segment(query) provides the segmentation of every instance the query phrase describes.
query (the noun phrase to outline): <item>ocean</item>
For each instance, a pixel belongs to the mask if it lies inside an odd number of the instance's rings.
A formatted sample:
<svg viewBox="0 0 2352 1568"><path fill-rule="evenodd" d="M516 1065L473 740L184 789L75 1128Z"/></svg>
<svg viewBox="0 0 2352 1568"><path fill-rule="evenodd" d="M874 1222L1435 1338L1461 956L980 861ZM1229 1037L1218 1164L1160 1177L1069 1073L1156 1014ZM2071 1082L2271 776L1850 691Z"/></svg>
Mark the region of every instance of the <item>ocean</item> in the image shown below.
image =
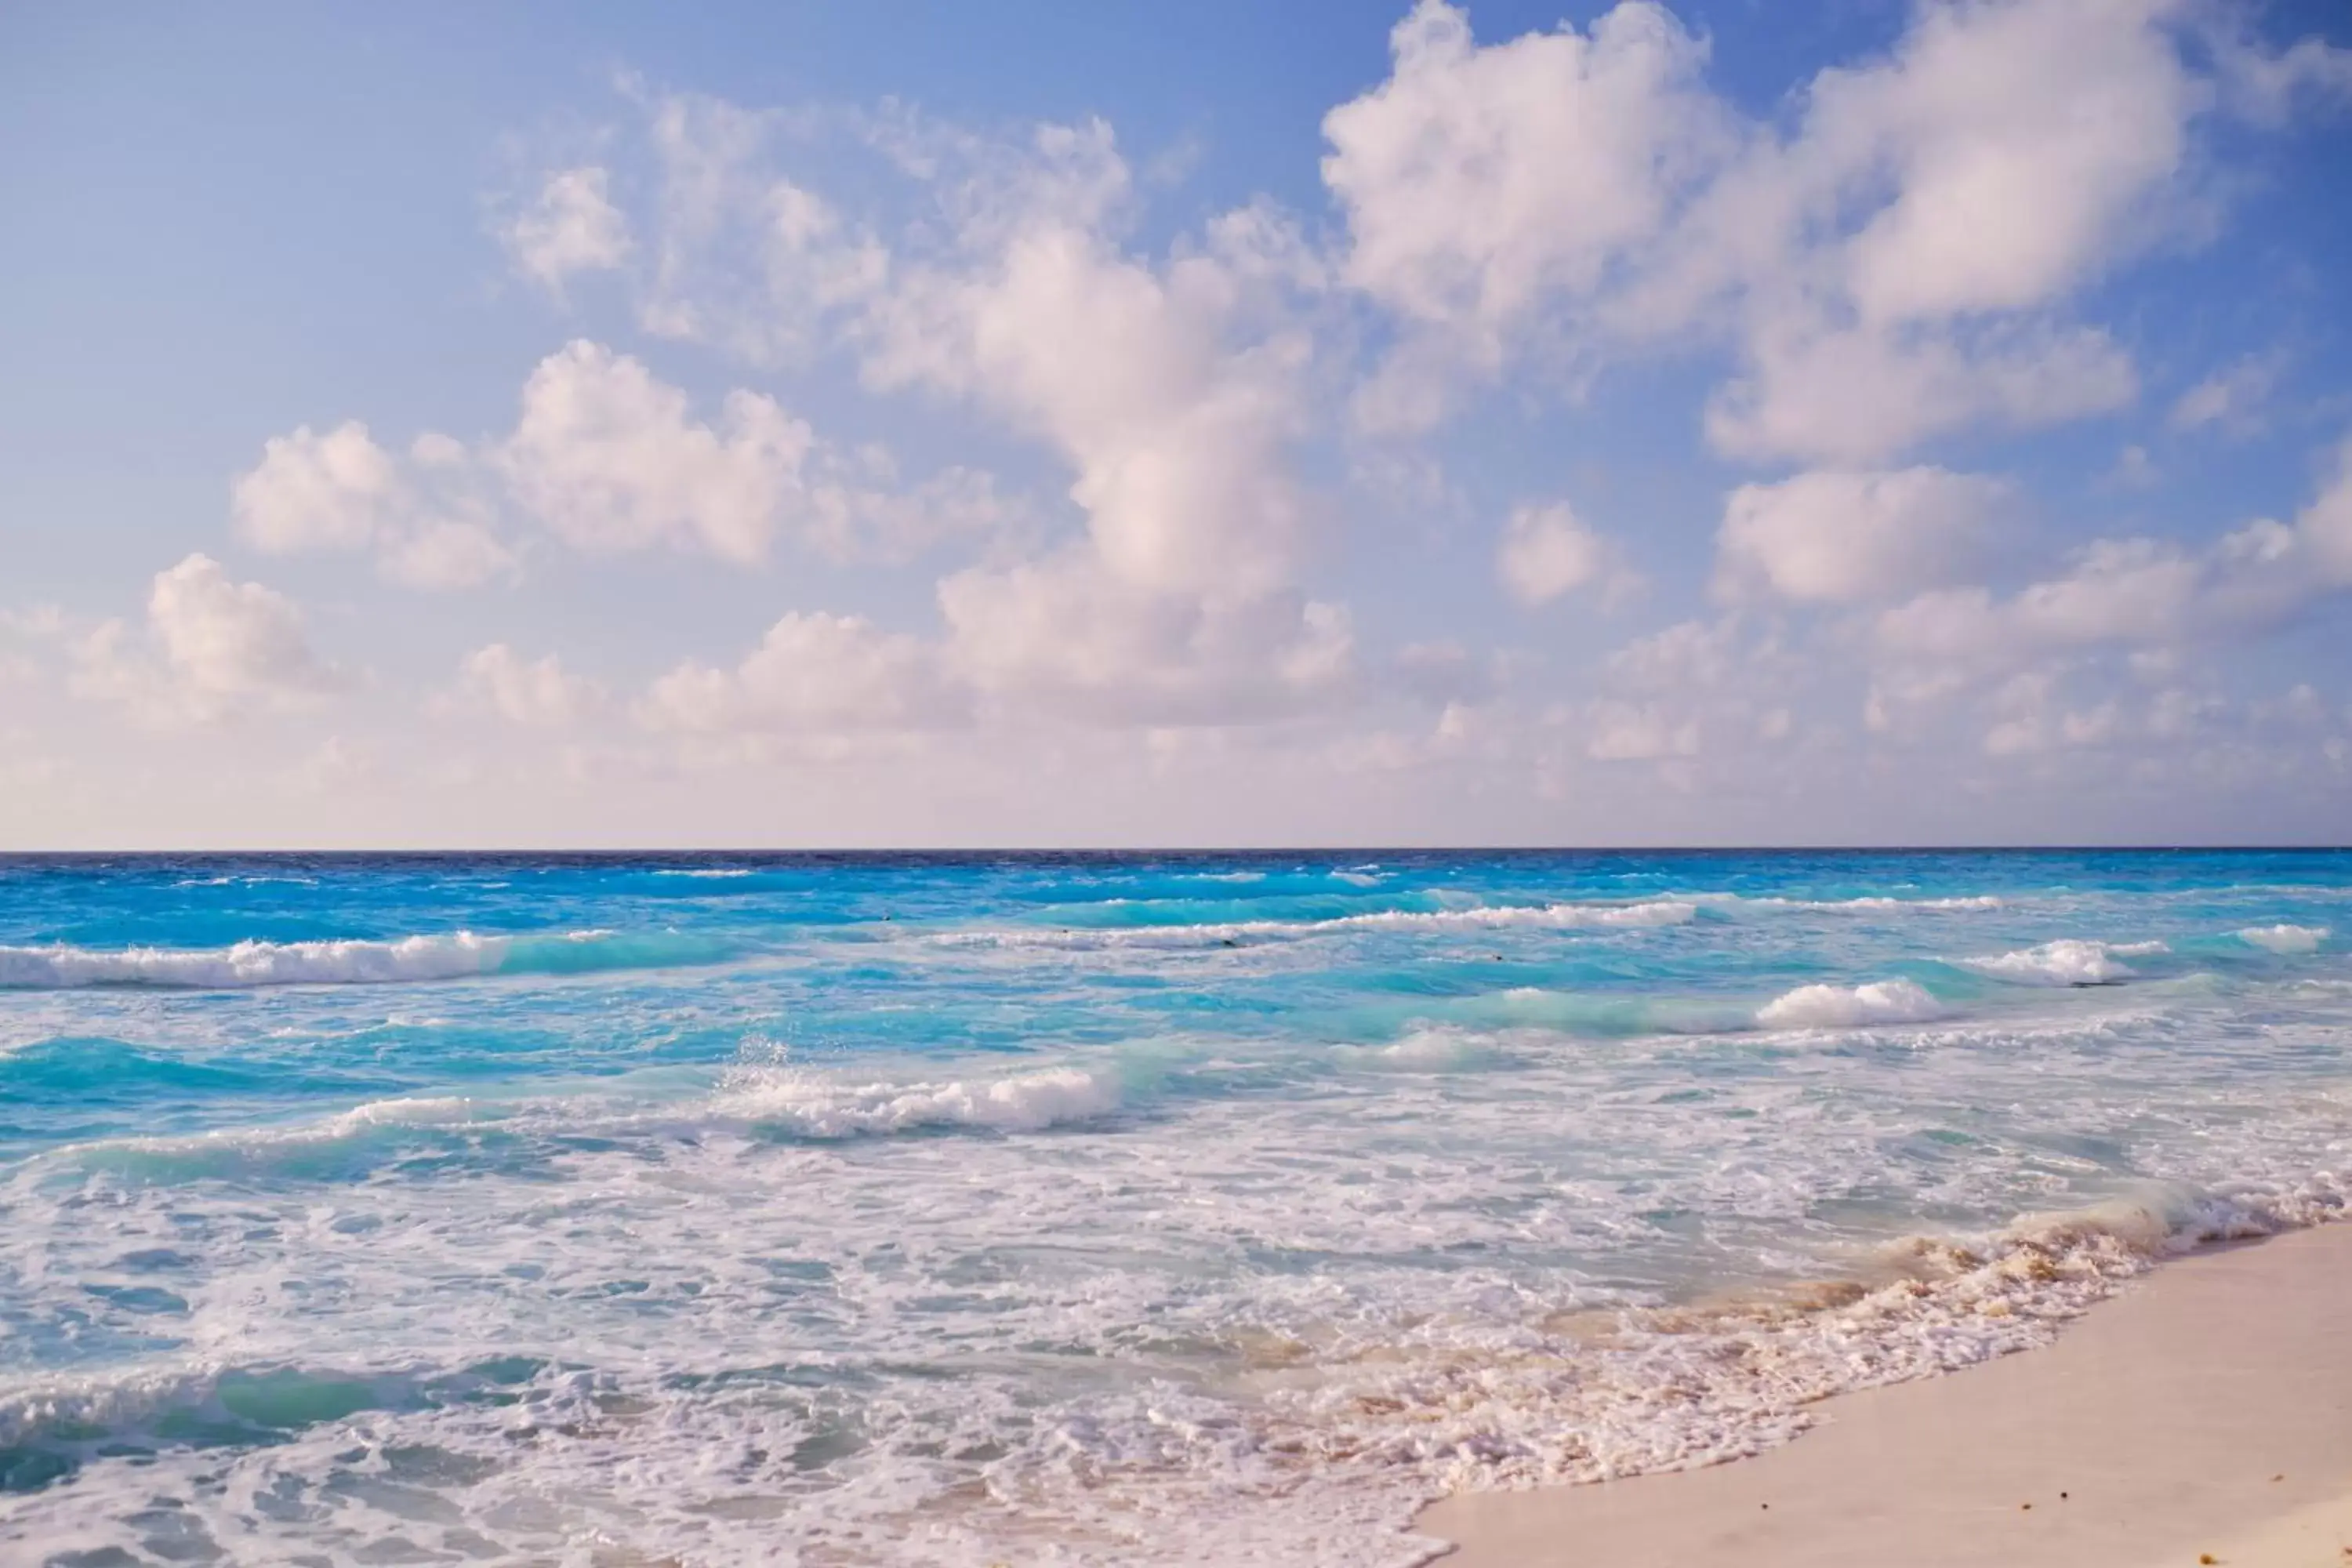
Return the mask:
<svg viewBox="0 0 2352 1568"><path fill-rule="evenodd" d="M1830 1393L1947 1370L2045 1341L2067 1317L2191 1245L2318 1222L2344 1212L2352 1151L2352 852L1518 853L1360 851L1227 854L69 857L0 858L0 1557L54 1565L498 1563L565 1564L1417 1563L1434 1547L1403 1530L1418 1502L1452 1489L1622 1475L1718 1461L1790 1439Z"/></svg>

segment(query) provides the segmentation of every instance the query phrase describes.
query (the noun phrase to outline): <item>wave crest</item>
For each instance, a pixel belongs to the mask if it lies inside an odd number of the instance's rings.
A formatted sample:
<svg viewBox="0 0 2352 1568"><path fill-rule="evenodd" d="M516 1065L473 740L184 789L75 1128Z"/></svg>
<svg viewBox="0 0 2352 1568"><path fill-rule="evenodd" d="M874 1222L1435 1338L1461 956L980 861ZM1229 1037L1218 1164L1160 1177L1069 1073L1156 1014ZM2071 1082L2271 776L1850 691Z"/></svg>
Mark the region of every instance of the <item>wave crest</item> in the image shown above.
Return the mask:
<svg viewBox="0 0 2352 1568"><path fill-rule="evenodd" d="M943 932L931 939L941 945L1084 951L1127 949L1178 949L1296 940L1361 931L1413 931L1521 928L1568 930L1645 929L1682 925L1697 918L1698 905L1686 900L1663 900L1627 904L1565 903L1494 906L1437 910L1380 910L1307 921L1265 920L1183 925L1013 930L999 929Z"/></svg>
<svg viewBox="0 0 2352 1568"><path fill-rule="evenodd" d="M1590 1310L1549 1317L1500 1343L1365 1342L1340 1354L1321 1386L1285 1401L1297 1448L1325 1460L1406 1466L1448 1491L1601 1479L1714 1464L1759 1453L1803 1431L1825 1396L1927 1376L2046 1343L2064 1323L2161 1261L2211 1242L2266 1236L2344 1216L2349 1196L2341 1179L2322 1175L2297 1188L2186 1194L2029 1219L1981 1242L1916 1237L1886 1248L1864 1274L1710 1306Z"/></svg>
<svg viewBox="0 0 2352 1568"><path fill-rule="evenodd" d="M1999 955L1962 960L1963 965L1980 973L2013 984L2052 986L2076 986L2109 984L2134 977L2137 972L2118 959L2168 952L2167 943L2156 942L2120 944L2074 939L2063 939Z"/></svg>
<svg viewBox="0 0 2352 1568"><path fill-rule="evenodd" d="M632 936L604 930L585 930L553 935L528 936L482 935L467 931L388 940L348 939L276 942L249 939L221 949L177 949L146 946L96 950L64 944L43 947L0 946L0 989L78 989L100 986L136 986L181 989L236 989L299 984L355 984L429 982L490 974L560 973L711 963L728 956L728 950L712 941L670 933Z"/></svg>
<svg viewBox="0 0 2352 1568"><path fill-rule="evenodd" d="M1947 1016L1948 1009L1922 986L1905 978L1846 987L1819 983L1791 989L1757 1011L1756 1023L1769 1028L1857 1027L1874 1025L1925 1022Z"/></svg>
<svg viewBox="0 0 2352 1568"><path fill-rule="evenodd" d="M1051 1126L1096 1119L1118 1110L1121 1100L1119 1082L1111 1074L1072 1068L1056 1068L992 1079L930 1082L853 1084L801 1070L764 1067L739 1069L723 1083L714 1107L756 1123L780 1125L804 1138L838 1139L932 1128L967 1127L1011 1132L1040 1131Z"/></svg>
<svg viewBox="0 0 2352 1568"><path fill-rule="evenodd" d="M2252 927L2240 930L2234 933L2242 941L2280 955L2299 955L2314 952L2331 933L2329 928L2281 923L2266 927Z"/></svg>

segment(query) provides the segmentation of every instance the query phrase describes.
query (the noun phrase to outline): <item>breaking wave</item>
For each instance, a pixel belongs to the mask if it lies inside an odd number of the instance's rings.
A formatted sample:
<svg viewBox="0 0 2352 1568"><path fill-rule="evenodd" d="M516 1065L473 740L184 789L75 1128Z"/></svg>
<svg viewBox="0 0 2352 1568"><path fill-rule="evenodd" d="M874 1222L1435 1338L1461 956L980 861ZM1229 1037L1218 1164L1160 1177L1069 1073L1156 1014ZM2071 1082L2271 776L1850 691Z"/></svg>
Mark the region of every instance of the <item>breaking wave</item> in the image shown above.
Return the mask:
<svg viewBox="0 0 2352 1568"><path fill-rule="evenodd" d="M709 963L732 956L730 948L712 940L673 933L627 935L601 929L542 936L481 935L466 930L443 935L414 935L389 941L353 939L278 942L247 940L224 948L182 949L140 946L100 951L71 945L0 946L0 989L76 989L100 986L224 989L302 984L356 984L427 982L491 974L556 974Z"/></svg>
<svg viewBox="0 0 2352 1568"><path fill-rule="evenodd" d="M1850 987L1818 984L1794 988L1759 1009L1755 1022L1768 1028L1857 1027L1874 1025L1924 1022L1945 1016L1948 1010L1923 987L1909 980L1898 979Z"/></svg>
<svg viewBox="0 0 2352 1568"><path fill-rule="evenodd" d="M1861 1275L1723 1305L1579 1312L1545 1319L1496 1343L1370 1342L1344 1349L1323 1385L1290 1397L1283 1411L1298 1427L1280 1436L1326 1462L1405 1465L1447 1491L1600 1479L1721 1463L1780 1445L1812 1424L1814 1405L1828 1395L1916 1379L2047 1343L2060 1326L2158 1264L2211 1242L2267 1236L2342 1217L2352 1194L2336 1176L2317 1176L2297 1186L2223 1193L2179 1193L2063 1215L2032 1216L1979 1243L1921 1236L1889 1246Z"/></svg>
<svg viewBox="0 0 2352 1568"><path fill-rule="evenodd" d="M713 1108L754 1123L781 1127L801 1137L835 1139L929 1129L965 1127L1016 1133L1101 1118L1120 1109L1119 1081L1108 1072L1058 1068L997 1078L932 1082L852 1084L789 1068L739 1068L723 1083Z"/></svg>
<svg viewBox="0 0 2352 1568"><path fill-rule="evenodd" d="M2109 984L2134 977L2137 972L2119 961L2122 957L2138 957L2167 952L2170 949L2161 941L2121 944L2064 938L2025 950L1959 961L1964 968L2011 984L2053 986L2076 986Z"/></svg>
<svg viewBox="0 0 2352 1568"><path fill-rule="evenodd" d="M1307 921L1253 921L1108 928L999 929L943 932L931 939L944 945L1073 950L1189 948L1294 940L1360 931L1409 931L1523 928L1566 930L1646 929L1686 924L1697 916L1698 906L1687 900L1669 900L1626 904L1558 903L1544 905L1505 905L1437 910L1380 910Z"/></svg>
<svg viewBox="0 0 2352 1568"><path fill-rule="evenodd" d="M1379 910L1313 919L1265 919L1106 926L970 930L940 933L931 940L946 945L1064 950L1174 949L1297 940L1360 932L1432 932L1518 929L1576 931L1638 930L1686 925L1700 918L1734 919L1744 913L1790 910L1881 913L1918 910L1978 911L2002 909L2004 900L1989 895L1921 899L1874 897L1821 900L1692 891L1627 902L1559 901L1538 904L1500 904L1436 910Z"/></svg>
<svg viewBox="0 0 2352 1568"><path fill-rule="evenodd" d="M2330 928L2304 926L2283 923L2265 927L2249 927L2234 932L2241 941L2281 955L2296 955L2311 953L2330 935Z"/></svg>
<svg viewBox="0 0 2352 1568"><path fill-rule="evenodd" d="M1840 900L1813 900L1772 896L1755 896L1724 893L1697 893L1680 896L1714 905L1735 908L1801 910L1811 911L1886 912L1924 910L1939 911L1976 911L1997 910L2006 907L2003 899L1990 895L1905 899L1885 896L1864 896Z"/></svg>

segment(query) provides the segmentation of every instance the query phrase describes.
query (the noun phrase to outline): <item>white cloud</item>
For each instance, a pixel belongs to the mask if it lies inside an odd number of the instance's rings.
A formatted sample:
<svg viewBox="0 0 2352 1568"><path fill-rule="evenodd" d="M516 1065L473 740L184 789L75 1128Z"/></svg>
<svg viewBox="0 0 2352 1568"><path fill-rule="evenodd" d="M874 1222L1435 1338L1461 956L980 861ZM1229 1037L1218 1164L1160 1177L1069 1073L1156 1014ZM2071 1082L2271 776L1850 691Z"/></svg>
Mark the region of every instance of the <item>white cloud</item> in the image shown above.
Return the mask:
<svg viewBox="0 0 2352 1568"><path fill-rule="evenodd" d="M1701 749L1698 725L1693 718L1672 719L1661 705L1654 703L1635 704L1615 700L1603 700L1592 705L1585 752L1593 760L1608 762L1658 761L1696 756Z"/></svg>
<svg viewBox="0 0 2352 1568"><path fill-rule="evenodd" d="M1727 455L1753 460L1785 458L1849 464L1874 463L1943 434L1981 424L2028 428L2109 411L2128 404L2137 392L2137 378L2127 356L2097 330L1949 331L1937 328L1825 329L1808 312L1760 323L1749 343L1750 366L1719 389L1706 408L1706 429L1712 445Z"/></svg>
<svg viewBox="0 0 2352 1568"><path fill-rule="evenodd" d="M845 731L918 730L955 723L968 711L968 699L944 677L936 651L914 637L881 631L862 617L794 612L772 626L760 645L731 670L685 663L656 682L637 709L640 721L654 729L707 732L760 731L815 735Z"/></svg>
<svg viewBox="0 0 2352 1568"><path fill-rule="evenodd" d="M2352 438L2337 449L2320 489L2291 526L2269 520L2249 521L2199 550L2147 538L2099 539L2075 552L2063 574L2032 583L2004 600L1983 587L1949 588L1925 594L1878 616L1874 637L1890 656L1980 666L2012 666L2055 651L2105 647L2158 648L2260 633L2324 596L2352 586Z"/></svg>
<svg viewBox="0 0 2352 1568"><path fill-rule="evenodd" d="M385 542L377 560L382 575L401 585L425 590L460 590L478 586L517 573L520 565L512 551L489 529L481 523L449 518L429 520Z"/></svg>
<svg viewBox="0 0 2352 1568"><path fill-rule="evenodd" d="M289 598L259 584L234 582L216 560L194 552L152 579L142 640L116 620L104 623L80 643L73 687L79 696L129 704L159 722L207 722L245 711L302 707L344 684L342 674L319 658L308 641L300 612Z"/></svg>
<svg viewBox="0 0 2352 1568"><path fill-rule="evenodd" d="M473 651L460 662L457 689L459 705L492 713L518 726L551 729L570 726L593 712L604 703L604 690L593 682L565 671L558 656L551 654L530 661L505 643L494 643Z"/></svg>
<svg viewBox="0 0 2352 1568"><path fill-rule="evenodd" d="M321 435L306 426L265 442L262 462L233 482L231 520L240 538L268 552L283 553L317 549L358 549L369 544L395 505L400 482L392 458L371 438L364 424L351 420Z"/></svg>
<svg viewBox="0 0 2352 1568"><path fill-rule="evenodd" d="M803 467L814 441L811 429L761 394L730 392L717 426L694 421L684 392L656 380L639 361L583 340L541 361L524 387L519 423L494 457L518 504L557 536L583 550L608 553L660 544L703 549L724 559L747 563L764 558L782 513L803 491Z"/></svg>
<svg viewBox="0 0 2352 1568"><path fill-rule="evenodd" d="M2320 580L2328 584L2352 586L2352 436L2347 436L2334 448L2317 496L2298 515L2294 531L2294 543L2311 561Z"/></svg>
<svg viewBox="0 0 2352 1568"><path fill-rule="evenodd" d="M1822 69L1801 93L1791 130L1746 118L1702 81L1706 49L1660 6L1625 0L1580 36L1571 28L1477 47L1459 9L1424 0L1396 30L1391 77L1327 116L1325 180L1349 223L1345 279L1399 314L1403 341L1360 394L1359 414L1391 428L1433 424L1449 407L1447 376L1461 366L1493 373L1515 355L1587 362L1699 333L1728 336L1744 364L1709 407L1709 437L1733 457L1871 464L1976 424L2025 427L2119 408L2137 393L2131 360L2105 333L2063 316L2083 287L2160 238L2189 232L2210 209L2189 180L2202 121L2260 98L2225 86L2282 72L2305 84L2333 79L2341 51L2274 55L2241 39L2217 54L2201 9L2169 0L2009 0L1925 5L1888 55Z"/></svg>
<svg viewBox="0 0 2352 1568"><path fill-rule="evenodd" d="M1732 117L1698 79L1706 47L1661 6L1632 0L1601 15L1586 36L1570 26L1483 47L1474 45L1466 13L1440 0L1421 0L1391 36L1395 68L1387 82L1327 114L1323 178L1348 217L1345 279L1423 328L1440 330L1464 360L1484 371L1500 364L1510 332L1548 300L1592 296L1629 254L1658 237L1685 190L1717 164L1735 142ZM1379 424L1426 424L1443 408L1439 399L1405 403L1395 384L1374 384L1381 401L1365 406ZM1386 382L1442 379L1445 365L1427 338L1392 363Z"/></svg>
<svg viewBox="0 0 2352 1568"><path fill-rule="evenodd" d="M767 396L740 390L727 395L716 423L698 421L684 390L656 379L640 361L582 339L542 359L524 385L514 431L474 448L437 432L419 435L404 458L377 445L356 420L319 436L306 426L266 443L262 462L235 482L232 511L238 537L270 552L373 548L381 574L408 587L464 589L518 573L520 560L499 534L502 513L518 512L576 548L602 554L668 545L748 564L765 559L779 531L834 560L904 559L952 539L992 539L1027 525L1028 510L984 471L956 466L910 484L885 446L845 448L824 441Z"/></svg>
<svg viewBox="0 0 2352 1568"><path fill-rule="evenodd" d="M640 325L657 335L713 343L756 363L770 364L802 358L845 313L885 283L889 254L814 192L764 167L772 144L796 117L751 110L706 96L674 93L647 102L647 130L663 176L649 228L655 262L639 302Z"/></svg>
<svg viewBox="0 0 2352 1568"><path fill-rule="evenodd" d="M1045 128L1029 155L1011 169L991 164L943 197L961 219L957 251L934 263L903 266L895 291L874 303L865 329L867 378L878 386L924 384L970 398L1056 447L1076 470L1070 495L1086 514L1090 542L1106 569L1129 584L1178 594L1252 595L1282 587L1297 569L1313 530L1314 510L1288 470L1284 449L1303 426L1297 379L1309 345L1295 330L1248 331L1277 274L1253 264L1264 255L1185 254L1160 269L1120 253L1097 226L1128 180L1106 127Z"/></svg>
<svg viewBox="0 0 2352 1568"><path fill-rule="evenodd" d="M1924 6L1893 59L1875 67L1824 72L1814 83L1801 157L1820 156L1845 178L1890 177L1893 193L1844 247L1846 286L1864 320L1875 324L2035 309L2064 294L2133 243L2140 205L2177 173L2186 153L2188 123L2210 98L2190 73L2169 29L2180 9L2169 0L2010 0L1993 4Z"/></svg>
<svg viewBox="0 0 2352 1568"><path fill-rule="evenodd" d="M616 268L625 262L633 247L625 218L610 200L608 171L597 166L580 166L551 174L535 199L501 226L498 234L518 271L559 296L566 280L579 273Z"/></svg>
<svg viewBox="0 0 2352 1568"><path fill-rule="evenodd" d="M2280 367L2275 356L2249 356L2210 375L2183 394L2170 410L2169 424L2175 430L2190 431L2218 425L2242 434L2259 426L2262 412L2275 384Z"/></svg>
<svg viewBox="0 0 2352 1568"><path fill-rule="evenodd" d="M2208 44L2213 50L2221 85L2234 110L2257 124L2274 127L2285 123L2299 104L2315 99L2339 101L2352 100L2352 50L2332 46L2317 37L2306 37L2284 50L2273 50L2244 33L2227 30L2232 22L2242 27L2251 18L2246 11L2220 10L2204 18L2210 27Z"/></svg>
<svg viewBox="0 0 2352 1568"><path fill-rule="evenodd" d="M1962 576L1976 558L1999 512L2011 503L2013 492L2002 480L1927 466L1894 471L1814 471L1782 481L1742 486L1729 495L1719 536L1716 593L1731 599L1767 595L1799 603L1850 604L1917 591Z"/></svg>
<svg viewBox="0 0 2352 1568"><path fill-rule="evenodd" d="M2292 524L2255 519L2200 547L2146 538L2101 539L2074 551L2063 569L2003 596L1984 586L1937 588L1880 613L1870 626L1871 689L1864 717L1873 731L1919 733L1926 716L1980 693L1992 720L1982 742L1988 754L2011 757L2136 742L2169 742L2197 729L2218 699L2178 685L2183 671L2212 668L2214 652L2258 637L2352 586L2352 451L2339 449L2317 493ZM2062 696L2062 680L2096 679L2155 690L2144 700L2106 695L2080 703Z"/></svg>
<svg viewBox="0 0 2352 1568"><path fill-rule="evenodd" d="M476 492L462 446L443 435L420 436L406 465L373 440L364 424L349 421L320 435L307 426L265 442L262 460L232 483L231 523L239 539L270 554L374 549L383 575L410 587L446 589L473 588L516 570L515 557L487 523L488 507Z"/></svg>
<svg viewBox="0 0 2352 1568"><path fill-rule="evenodd" d="M1002 571L971 570L941 582L938 595L949 629L949 654L957 670L1003 710L1037 711L1094 722L1175 724L1259 721L1287 717L1345 699L1357 679L1353 634L1345 611L1286 591L1240 597L1188 595L1140 586L1110 572L1089 552L1079 551Z"/></svg>
<svg viewBox="0 0 2352 1568"><path fill-rule="evenodd" d="M1585 526L1565 501L1543 505L1524 505L1514 510L1507 523L1496 556L1496 574L1507 592L1522 605L1540 605L1589 584L1602 584L1613 597L1633 584L1614 545Z"/></svg>
<svg viewBox="0 0 2352 1568"><path fill-rule="evenodd" d="M2211 578L2209 564L2159 542L2138 539L2099 541L2079 552L2064 574L2032 584L2004 601L1980 586L1927 593L1881 615L1875 626L1878 642L1892 654L1969 663L2013 663L2057 649L2114 644L2142 645L2184 640L2199 631L2191 617L2209 604Z"/></svg>

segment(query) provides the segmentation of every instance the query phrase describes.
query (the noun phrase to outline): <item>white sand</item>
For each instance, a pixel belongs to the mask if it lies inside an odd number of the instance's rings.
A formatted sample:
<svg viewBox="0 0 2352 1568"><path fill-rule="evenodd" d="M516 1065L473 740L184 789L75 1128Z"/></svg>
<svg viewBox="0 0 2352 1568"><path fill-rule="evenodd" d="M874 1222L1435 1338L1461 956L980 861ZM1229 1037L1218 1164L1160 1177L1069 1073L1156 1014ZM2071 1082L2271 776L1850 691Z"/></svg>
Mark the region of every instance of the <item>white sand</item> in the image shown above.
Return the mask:
<svg viewBox="0 0 2352 1568"><path fill-rule="evenodd" d="M1426 1510L1417 1528L1461 1546L1444 1568L2155 1568L2214 1561L2237 1568L2352 1568L2352 1223L2201 1254L2163 1267L2070 1327L2054 1345L1943 1377L1838 1398L1822 1408L1822 1425L1780 1450L1710 1469L1585 1486L1460 1496Z"/></svg>

